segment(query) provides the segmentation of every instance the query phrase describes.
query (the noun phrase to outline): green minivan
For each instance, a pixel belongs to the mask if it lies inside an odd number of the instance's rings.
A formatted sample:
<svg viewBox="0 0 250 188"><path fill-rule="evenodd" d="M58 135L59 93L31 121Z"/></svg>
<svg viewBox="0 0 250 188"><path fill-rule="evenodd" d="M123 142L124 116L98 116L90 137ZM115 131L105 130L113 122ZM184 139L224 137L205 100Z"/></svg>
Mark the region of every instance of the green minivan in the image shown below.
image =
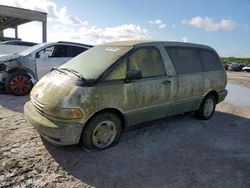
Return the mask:
<svg viewBox="0 0 250 188"><path fill-rule="evenodd" d="M215 110L215 105L224 100L227 94L226 86L227 80L225 71L217 53L210 47L197 44L174 42L144 41L127 41L104 44L96 46L72 59L60 67L54 68L35 85L31 92L31 100L25 104L24 112L29 121L46 140L58 145L70 145L80 143L85 149L94 150L107 148L117 143L124 128L140 123L186 112L195 112L198 118L206 120L211 118Z"/></svg>

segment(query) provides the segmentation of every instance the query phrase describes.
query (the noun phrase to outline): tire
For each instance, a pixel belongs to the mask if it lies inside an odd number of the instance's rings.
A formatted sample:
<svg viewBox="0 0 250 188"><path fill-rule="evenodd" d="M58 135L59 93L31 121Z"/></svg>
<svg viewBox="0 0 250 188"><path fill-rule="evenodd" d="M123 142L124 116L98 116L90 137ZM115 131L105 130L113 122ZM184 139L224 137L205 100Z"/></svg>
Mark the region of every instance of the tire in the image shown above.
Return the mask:
<svg viewBox="0 0 250 188"><path fill-rule="evenodd" d="M210 94L206 96L203 100L198 111L196 113L197 118L200 119L205 120L209 120L213 115L215 110L216 104L216 100L214 96L215 95Z"/></svg>
<svg viewBox="0 0 250 188"><path fill-rule="evenodd" d="M114 146L119 140L121 135L122 129L122 123L119 117L113 113L108 112L104 112L94 116L87 124L84 128L82 134L80 143L86 151L87 150L98 150L105 149L109 147Z"/></svg>
<svg viewBox="0 0 250 188"><path fill-rule="evenodd" d="M27 74L23 72L14 72L16 73L9 74L6 80L5 87L8 93L10 93L17 96L22 96L28 94L31 90L33 86L32 82L30 80L30 76Z"/></svg>

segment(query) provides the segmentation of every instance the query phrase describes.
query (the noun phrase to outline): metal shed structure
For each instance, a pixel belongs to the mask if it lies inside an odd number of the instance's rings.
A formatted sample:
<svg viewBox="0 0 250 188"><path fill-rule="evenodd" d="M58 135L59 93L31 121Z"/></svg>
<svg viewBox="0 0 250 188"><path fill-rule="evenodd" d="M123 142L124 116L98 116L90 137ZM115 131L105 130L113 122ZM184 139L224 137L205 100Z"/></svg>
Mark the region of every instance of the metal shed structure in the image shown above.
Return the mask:
<svg viewBox="0 0 250 188"><path fill-rule="evenodd" d="M3 30L10 28L15 29L15 38L18 39L18 27L19 25L33 21L37 21L42 22L42 41L45 42L47 41L47 13L40 12L26 9L13 7L8 6L0 5L0 40L3 39L4 39Z"/></svg>

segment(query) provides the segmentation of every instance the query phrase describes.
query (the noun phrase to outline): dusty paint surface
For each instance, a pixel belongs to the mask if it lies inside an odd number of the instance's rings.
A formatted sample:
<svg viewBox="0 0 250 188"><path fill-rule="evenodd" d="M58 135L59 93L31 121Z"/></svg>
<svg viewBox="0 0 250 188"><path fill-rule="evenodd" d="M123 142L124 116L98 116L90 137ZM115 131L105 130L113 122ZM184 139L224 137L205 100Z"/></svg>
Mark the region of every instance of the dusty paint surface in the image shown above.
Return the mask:
<svg viewBox="0 0 250 188"><path fill-rule="evenodd" d="M167 75L159 77L146 79L135 80L127 84L123 80L114 82L101 81L93 86L76 86L77 79L56 71L54 71L41 79L35 86L31 93L32 99L42 105L45 112L46 108L51 110L61 108L66 108L70 109L75 108L79 109L83 113L83 118L73 121L83 125L94 114L102 109L113 108L118 110L126 116L128 124L133 124L164 117L168 115L172 115L184 112L198 110L204 96L210 91L220 92L224 90L226 85L226 75L222 66L221 70L183 75L177 75L173 67L174 67L164 48L165 43L142 43L137 46L153 46L159 49L164 63L167 68ZM68 123L70 122L59 118L55 119L51 118L57 122ZM163 82L170 79L170 81L166 83ZM212 49L202 46L207 49ZM64 114L67 118L67 113ZM56 116L60 114L53 114ZM68 117L71 112L69 111Z"/></svg>

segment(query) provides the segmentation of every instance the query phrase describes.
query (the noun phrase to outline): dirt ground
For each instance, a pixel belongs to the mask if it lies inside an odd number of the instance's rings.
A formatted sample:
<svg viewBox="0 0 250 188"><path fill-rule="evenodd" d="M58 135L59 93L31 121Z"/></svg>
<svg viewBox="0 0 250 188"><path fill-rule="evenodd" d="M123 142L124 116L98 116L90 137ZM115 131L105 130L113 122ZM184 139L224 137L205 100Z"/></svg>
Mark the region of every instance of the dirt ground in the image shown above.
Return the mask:
<svg viewBox="0 0 250 188"><path fill-rule="evenodd" d="M228 78L228 82L231 83L241 85L241 86L245 86L250 88L250 72L241 72L227 71Z"/></svg>
<svg viewBox="0 0 250 188"><path fill-rule="evenodd" d="M107 150L87 153L78 146L62 147L56 147L44 141L24 117L23 108L24 103L29 100L29 96L17 97L1 94L0 99L0 187L109 187L186 187L227 187L250 187L250 106L240 107L224 102L218 105L212 120L206 121L197 120L192 115L179 115L156 121L143 124L133 130L125 131L118 145ZM246 79L250 80L250 74L234 73L229 72L228 77L229 83L234 83L250 87Z"/></svg>

